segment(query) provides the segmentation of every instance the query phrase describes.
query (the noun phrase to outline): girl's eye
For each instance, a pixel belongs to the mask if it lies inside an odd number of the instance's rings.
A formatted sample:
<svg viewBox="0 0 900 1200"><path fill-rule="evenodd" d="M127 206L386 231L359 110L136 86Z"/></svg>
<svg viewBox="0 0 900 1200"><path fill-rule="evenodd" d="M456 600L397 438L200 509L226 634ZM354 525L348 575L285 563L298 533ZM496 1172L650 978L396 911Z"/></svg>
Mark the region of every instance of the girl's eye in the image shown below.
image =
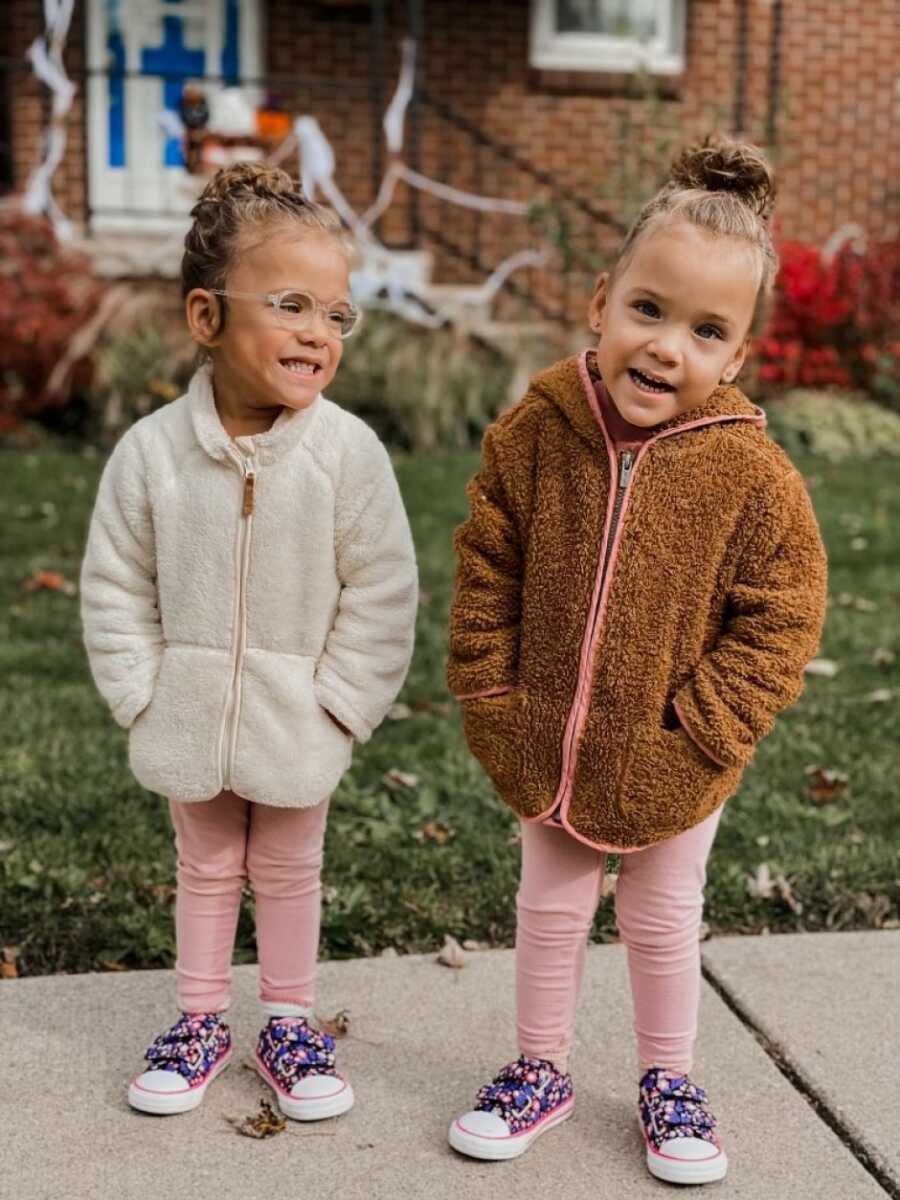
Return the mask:
<svg viewBox="0 0 900 1200"><path fill-rule="evenodd" d="M633 308L644 316L656 318L660 315L658 306L654 303L648 300L638 300L633 304Z"/></svg>
<svg viewBox="0 0 900 1200"><path fill-rule="evenodd" d="M328 315L329 323L334 325L337 328L343 328L348 318L347 312L343 310L332 310Z"/></svg>
<svg viewBox="0 0 900 1200"><path fill-rule="evenodd" d="M723 337L722 331L716 326L708 323L699 326L696 332L699 336L705 340L711 340L715 338L722 339Z"/></svg>

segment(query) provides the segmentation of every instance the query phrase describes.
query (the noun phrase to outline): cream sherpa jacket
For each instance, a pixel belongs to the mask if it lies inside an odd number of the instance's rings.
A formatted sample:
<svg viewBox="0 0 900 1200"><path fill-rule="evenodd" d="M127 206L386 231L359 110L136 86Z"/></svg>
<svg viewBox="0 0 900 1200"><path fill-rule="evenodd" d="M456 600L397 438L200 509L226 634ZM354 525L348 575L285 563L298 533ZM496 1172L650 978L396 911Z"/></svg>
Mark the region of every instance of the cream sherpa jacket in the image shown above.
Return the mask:
<svg viewBox="0 0 900 1200"><path fill-rule="evenodd" d="M328 717L326 708L362 742L368 739L399 691L411 658L417 595L414 549L397 483L385 449L367 425L321 396L305 411L282 413L268 433L231 441L217 416L209 366L199 369L184 397L136 423L118 443L104 471L95 505L81 577L82 619L93 678L120 725L130 729L129 757L133 772L144 787L180 801L205 801L227 788L254 802L287 807L313 806L329 796L350 762L352 742Z"/></svg>

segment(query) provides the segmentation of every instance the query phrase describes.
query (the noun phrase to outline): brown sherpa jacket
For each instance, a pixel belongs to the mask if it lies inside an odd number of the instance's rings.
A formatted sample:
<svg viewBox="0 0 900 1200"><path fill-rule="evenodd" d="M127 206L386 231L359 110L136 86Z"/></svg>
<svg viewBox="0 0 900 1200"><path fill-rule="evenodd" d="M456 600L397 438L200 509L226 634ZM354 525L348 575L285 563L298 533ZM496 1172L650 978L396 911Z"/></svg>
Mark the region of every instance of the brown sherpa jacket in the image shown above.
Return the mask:
<svg viewBox="0 0 900 1200"><path fill-rule="evenodd" d="M461 701L468 744L509 806L528 821L556 817L573 836L600 849L629 851L672 837L700 822L734 792L757 743L801 690L804 666L817 649L825 608L827 561L802 477L764 431L765 417L735 386L718 387L705 404L662 425L637 451L616 452L606 431L589 374L588 353L562 361L535 378L524 399L499 418L485 433L482 468L469 485L470 517L456 532L457 580L450 621L449 686Z"/></svg>

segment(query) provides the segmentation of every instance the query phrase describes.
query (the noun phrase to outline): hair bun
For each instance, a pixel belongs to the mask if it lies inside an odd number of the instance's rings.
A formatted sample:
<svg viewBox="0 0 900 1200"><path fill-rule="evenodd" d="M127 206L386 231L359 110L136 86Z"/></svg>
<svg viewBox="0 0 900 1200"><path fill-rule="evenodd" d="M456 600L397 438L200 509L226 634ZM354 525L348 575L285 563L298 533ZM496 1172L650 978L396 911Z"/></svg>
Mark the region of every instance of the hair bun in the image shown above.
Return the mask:
<svg viewBox="0 0 900 1200"><path fill-rule="evenodd" d="M257 162L241 161L230 166L221 168L207 183L196 203L223 201L228 198L255 196L270 198L278 196L288 196L299 198L301 194L299 186L286 171Z"/></svg>
<svg viewBox="0 0 900 1200"><path fill-rule="evenodd" d="M768 218L772 210L775 194L775 184L771 167L760 150L750 144L738 142L721 135L710 135L702 143L686 148L673 161L671 175L673 183L681 187L712 191L729 191L734 193L755 212L764 219Z"/></svg>

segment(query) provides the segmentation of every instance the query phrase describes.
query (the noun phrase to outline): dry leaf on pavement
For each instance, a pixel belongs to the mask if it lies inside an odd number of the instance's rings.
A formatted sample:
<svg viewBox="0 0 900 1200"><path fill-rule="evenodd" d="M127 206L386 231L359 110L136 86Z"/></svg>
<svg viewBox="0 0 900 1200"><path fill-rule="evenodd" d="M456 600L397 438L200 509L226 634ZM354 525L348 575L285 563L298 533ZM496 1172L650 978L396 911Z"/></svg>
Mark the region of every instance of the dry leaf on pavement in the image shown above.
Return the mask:
<svg viewBox="0 0 900 1200"><path fill-rule="evenodd" d="M317 1018L320 1031L337 1039L347 1036L350 1028L350 1010L345 1008L335 1013L331 1018Z"/></svg>
<svg viewBox="0 0 900 1200"><path fill-rule="evenodd" d="M233 1126L238 1134L257 1139L267 1138L283 1132L286 1127L286 1120L281 1114L276 1114L268 1100L262 1099L259 1104L260 1112L249 1116L240 1121L234 1118L225 1118Z"/></svg>
<svg viewBox="0 0 900 1200"><path fill-rule="evenodd" d="M445 942L436 959L439 964L456 969L460 969L465 966L465 955L458 941L450 935L445 935Z"/></svg>
<svg viewBox="0 0 900 1200"><path fill-rule="evenodd" d="M5 979L17 978L18 974L17 961L19 953L19 946L4 946L0 955L0 978Z"/></svg>

